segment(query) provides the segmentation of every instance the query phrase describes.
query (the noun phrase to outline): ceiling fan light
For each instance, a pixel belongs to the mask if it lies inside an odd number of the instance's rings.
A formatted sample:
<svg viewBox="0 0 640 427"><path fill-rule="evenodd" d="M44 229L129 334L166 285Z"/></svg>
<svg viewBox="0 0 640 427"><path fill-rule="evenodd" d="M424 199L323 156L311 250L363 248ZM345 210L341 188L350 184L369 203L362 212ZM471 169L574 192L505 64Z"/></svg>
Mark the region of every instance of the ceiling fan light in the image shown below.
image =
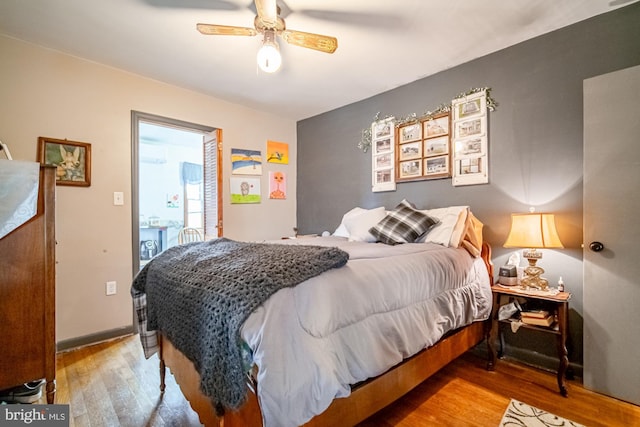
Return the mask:
<svg viewBox="0 0 640 427"><path fill-rule="evenodd" d="M275 72L280 68L282 60L277 42L275 40L275 34L272 32L266 31L264 35L263 45L262 45L257 54L257 64L264 72L271 73Z"/></svg>

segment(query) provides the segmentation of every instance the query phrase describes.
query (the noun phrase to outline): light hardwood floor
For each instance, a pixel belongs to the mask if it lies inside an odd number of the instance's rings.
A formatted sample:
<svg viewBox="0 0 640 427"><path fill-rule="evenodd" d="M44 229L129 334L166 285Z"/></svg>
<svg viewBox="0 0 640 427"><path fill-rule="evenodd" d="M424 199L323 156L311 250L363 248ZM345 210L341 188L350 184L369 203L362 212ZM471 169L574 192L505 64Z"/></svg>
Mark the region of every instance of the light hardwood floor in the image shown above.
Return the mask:
<svg viewBox="0 0 640 427"><path fill-rule="evenodd" d="M359 427L472 426L497 426L508 403L513 398L588 426L640 426L640 407L626 403L585 390L577 381L568 381L569 398L562 398L557 391L555 375L516 364L500 361L495 372L485 371L486 361L469 353L450 364L437 374L419 386L398 402L386 408L362 423ZM158 357L145 360L137 336L130 336L57 354L57 388L56 403L70 403L70 426L123 426L130 427L153 426L171 426L188 427L200 425L197 416L190 408L171 375L167 374L167 388L163 397L159 393Z"/></svg>

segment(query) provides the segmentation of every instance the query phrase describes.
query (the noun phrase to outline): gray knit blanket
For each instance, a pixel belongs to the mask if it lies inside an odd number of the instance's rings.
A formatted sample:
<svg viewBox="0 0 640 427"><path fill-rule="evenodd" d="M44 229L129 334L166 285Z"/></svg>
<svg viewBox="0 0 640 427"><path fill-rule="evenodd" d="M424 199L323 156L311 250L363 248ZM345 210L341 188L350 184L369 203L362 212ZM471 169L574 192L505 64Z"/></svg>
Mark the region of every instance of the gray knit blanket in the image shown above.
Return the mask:
<svg viewBox="0 0 640 427"><path fill-rule="evenodd" d="M139 272L132 284L132 295L146 293L148 330L160 330L170 339L174 346L191 360L201 377L200 387L204 394L211 398L216 408L226 407L234 409L239 408L246 398L246 379L242 361L240 329L249 315L279 289L294 286L327 270L345 265L349 254L337 248L329 247L239 242L221 238L215 240L191 243L170 248L154 258Z"/></svg>

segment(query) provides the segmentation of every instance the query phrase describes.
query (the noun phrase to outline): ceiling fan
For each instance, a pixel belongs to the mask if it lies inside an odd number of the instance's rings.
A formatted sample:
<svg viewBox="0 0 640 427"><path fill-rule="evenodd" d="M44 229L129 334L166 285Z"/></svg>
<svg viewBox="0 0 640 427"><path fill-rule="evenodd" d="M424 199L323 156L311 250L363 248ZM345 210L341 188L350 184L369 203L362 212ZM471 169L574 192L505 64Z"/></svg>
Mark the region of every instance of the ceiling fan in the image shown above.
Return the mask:
<svg viewBox="0 0 640 427"><path fill-rule="evenodd" d="M337 41L335 37L287 29L284 20L280 16L280 7L276 5L276 0L255 0L257 15L254 20L254 28L198 23L197 30L204 35L227 35L248 36L263 35L263 43L257 55L258 66L264 71L272 73L278 70L281 64L281 58L276 38L277 34L288 43L294 45L332 54L337 48Z"/></svg>

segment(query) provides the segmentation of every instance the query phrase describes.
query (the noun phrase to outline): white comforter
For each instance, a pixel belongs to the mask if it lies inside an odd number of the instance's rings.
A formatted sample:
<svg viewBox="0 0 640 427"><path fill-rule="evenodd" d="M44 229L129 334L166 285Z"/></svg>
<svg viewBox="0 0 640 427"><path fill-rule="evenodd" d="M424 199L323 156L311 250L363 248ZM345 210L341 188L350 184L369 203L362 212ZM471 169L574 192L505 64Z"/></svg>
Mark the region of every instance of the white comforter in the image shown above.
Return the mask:
<svg viewBox="0 0 640 427"><path fill-rule="evenodd" d="M404 359L435 343L447 332L475 321L488 318L491 307L491 294L487 272L482 260L473 258L463 249L453 249L433 244L408 244L393 246L348 241L343 238L324 238L289 240L281 243L338 246L351 254L347 266L326 272L295 287L280 290L248 318L242 329L242 336L253 350L253 358L258 367L258 395L266 427L299 426L325 410L334 398L349 396L350 385L381 374Z"/></svg>

